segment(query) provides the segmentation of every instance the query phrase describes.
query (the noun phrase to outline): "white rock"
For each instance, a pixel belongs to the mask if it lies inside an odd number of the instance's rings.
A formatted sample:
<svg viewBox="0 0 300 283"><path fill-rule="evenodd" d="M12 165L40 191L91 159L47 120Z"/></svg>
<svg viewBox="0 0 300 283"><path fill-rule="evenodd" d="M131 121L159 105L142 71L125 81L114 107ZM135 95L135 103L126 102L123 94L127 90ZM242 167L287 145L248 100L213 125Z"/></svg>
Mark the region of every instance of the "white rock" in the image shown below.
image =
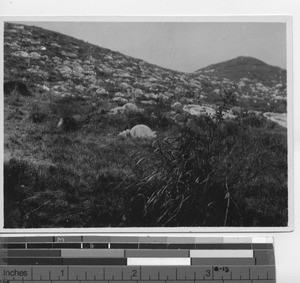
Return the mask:
<svg viewBox="0 0 300 283"><path fill-rule="evenodd" d="M30 54L30 58L34 59L38 59L42 56L38 53L36 52L31 52Z"/></svg>
<svg viewBox="0 0 300 283"><path fill-rule="evenodd" d="M124 98L120 97L114 97L113 100L114 102L118 102L123 104L128 102L128 100Z"/></svg>
<svg viewBox="0 0 300 283"><path fill-rule="evenodd" d="M28 53L24 51L17 51L12 54L12 55L17 57L28 58L30 57Z"/></svg>
<svg viewBox="0 0 300 283"><path fill-rule="evenodd" d="M109 114L113 115L122 114L124 113L124 108L122 107L116 107L112 109L109 111Z"/></svg>
<svg viewBox="0 0 300 283"><path fill-rule="evenodd" d="M96 94L105 95L109 94L108 93L104 88L100 88L96 90Z"/></svg>
<svg viewBox="0 0 300 283"><path fill-rule="evenodd" d="M80 92L84 92L85 91L85 87L81 85L77 85L75 88L76 90Z"/></svg>
<svg viewBox="0 0 300 283"><path fill-rule="evenodd" d="M139 102L142 104L145 105L156 105L157 103L155 101L151 100L144 100Z"/></svg>
<svg viewBox="0 0 300 283"><path fill-rule="evenodd" d="M197 105L191 104L187 105L185 105L182 110L194 116L199 116L207 114L210 115L214 115L216 113L215 109L214 109L210 107Z"/></svg>
<svg viewBox="0 0 300 283"><path fill-rule="evenodd" d="M171 106L171 108L175 110L176 111L178 111L182 109L182 104L181 103L177 101L178 102L173 103Z"/></svg>
<svg viewBox="0 0 300 283"><path fill-rule="evenodd" d="M142 109L140 109L133 103L127 103L121 108L123 108L125 113L138 112L142 112Z"/></svg>
<svg viewBox="0 0 300 283"><path fill-rule="evenodd" d="M117 135L123 137L142 138L156 138L156 132L151 130L148 126L141 124L134 126L130 131L129 129L122 132Z"/></svg>

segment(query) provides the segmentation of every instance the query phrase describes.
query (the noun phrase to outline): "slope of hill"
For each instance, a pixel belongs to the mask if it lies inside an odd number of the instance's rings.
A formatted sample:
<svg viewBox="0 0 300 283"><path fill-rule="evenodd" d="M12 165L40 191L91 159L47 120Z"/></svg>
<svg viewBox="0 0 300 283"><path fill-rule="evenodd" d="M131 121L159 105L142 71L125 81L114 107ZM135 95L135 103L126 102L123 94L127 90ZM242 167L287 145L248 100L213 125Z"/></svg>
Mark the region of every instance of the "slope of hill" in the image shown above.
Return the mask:
<svg viewBox="0 0 300 283"><path fill-rule="evenodd" d="M5 72L4 77L5 81L18 80L26 81L30 87L45 90L51 90L52 94L60 96L64 93L69 93L88 96L98 95L121 100L120 97L127 99L136 98L149 104L155 104L157 100L175 100L184 103L213 103L223 88L234 90L236 96L242 100L241 105L247 109L269 112L286 112L286 83L285 71L268 65L254 58L241 57L222 63L209 66L190 74L173 71L149 64L144 61L126 56L119 53L90 44L65 35L35 27L6 24L4 35L4 62Z"/></svg>
<svg viewBox="0 0 300 283"><path fill-rule="evenodd" d="M4 203L5 227L46 227L169 226L285 226L287 222L287 196L286 129L269 120L277 121L280 116L280 124L284 125L284 115L274 116L274 112L286 112L286 92L283 80L262 82L249 76L236 81L219 75L212 69L190 73L184 73L166 69L65 35L31 26L6 23L4 31L4 132L5 136ZM145 124L157 133L157 140L125 138L117 134L139 124ZM228 187L233 201L227 213Z"/></svg>

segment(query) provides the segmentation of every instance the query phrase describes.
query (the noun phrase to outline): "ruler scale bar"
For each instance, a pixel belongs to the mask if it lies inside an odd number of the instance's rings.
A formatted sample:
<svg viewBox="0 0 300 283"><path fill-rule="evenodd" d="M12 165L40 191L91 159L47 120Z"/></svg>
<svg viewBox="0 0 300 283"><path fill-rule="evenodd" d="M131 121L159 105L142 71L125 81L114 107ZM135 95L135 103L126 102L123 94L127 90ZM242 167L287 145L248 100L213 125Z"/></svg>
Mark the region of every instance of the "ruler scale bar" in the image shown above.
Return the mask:
<svg viewBox="0 0 300 283"><path fill-rule="evenodd" d="M0 283L35 282L51 283L55 282L64 283L87 283L91 282L116 283L239 283L275 283L276 281L273 241L272 237L169 237L123 236L61 236L0 237Z"/></svg>
<svg viewBox="0 0 300 283"><path fill-rule="evenodd" d="M217 267L209 265L205 266L190 267L184 266L176 267L170 266L140 266L130 266L116 267L97 266L89 267L79 265L81 266L68 266L69 270L69 279L76 279L85 280L85 275L89 279L95 278L98 280L109 280L113 281L122 279L126 280L183 280L200 280L204 277L206 280L215 279L224 279L228 280L232 277L235 281L239 278L249 280L275 280L275 266L264 267L264 268L256 266L249 267L247 266L223 266ZM34 282L34 280L56 280L59 276L62 280L67 278L67 266L58 266L54 267L52 266L10 266L0 267L0 271L6 280L23 280L31 280L32 277ZM177 279L176 278L176 269L177 271Z"/></svg>

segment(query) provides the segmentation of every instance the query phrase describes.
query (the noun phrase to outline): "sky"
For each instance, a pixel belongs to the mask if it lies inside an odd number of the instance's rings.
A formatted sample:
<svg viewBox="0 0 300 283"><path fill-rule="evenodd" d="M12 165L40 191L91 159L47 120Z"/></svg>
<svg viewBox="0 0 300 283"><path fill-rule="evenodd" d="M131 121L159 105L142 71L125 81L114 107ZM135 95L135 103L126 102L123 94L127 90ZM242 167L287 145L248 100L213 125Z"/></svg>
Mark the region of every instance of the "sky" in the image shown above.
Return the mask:
<svg viewBox="0 0 300 283"><path fill-rule="evenodd" d="M21 22L24 24L33 25L66 34L85 41L137 58L169 69L186 72L192 72L203 67L235 58L239 56L250 56L261 60L271 65L277 66L286 69L286 25L283 23L268 23L256 22L252 23L226 22Z"/></svg>

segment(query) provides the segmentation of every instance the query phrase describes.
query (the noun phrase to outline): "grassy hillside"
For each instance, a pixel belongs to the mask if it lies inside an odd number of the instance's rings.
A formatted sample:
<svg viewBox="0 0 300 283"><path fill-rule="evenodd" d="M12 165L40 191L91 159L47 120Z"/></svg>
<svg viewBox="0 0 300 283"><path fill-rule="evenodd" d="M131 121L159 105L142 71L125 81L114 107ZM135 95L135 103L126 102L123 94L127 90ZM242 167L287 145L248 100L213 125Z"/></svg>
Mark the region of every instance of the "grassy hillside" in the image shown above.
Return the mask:
<svg viewBox="0 0 300 283"><path fill-rule="evenodd" d="M4 124L5 146L4 181L4 223L6 228L65 227L212 226L287 226L287 130L261 115L240 107L242 92L231 82L224 82L222 77L217 78L223 89L218 93L214 91L217 84L210 76L175 72L63 35L33 27L5 24L4 74L6 89L4 99ZM156 139L137 139L121 137L117 134L138 124L145 124L158 133ZM190 103L215 108L215 114L192 115L182 109ZM133 103L139 110L113 114L111 110L126 104ZM267 94L265 98L269 104L262 110L267 111L274 102ZM232 119L224 119L230 113L236 113ZM176 101L182 106L178 109L172 107ZM62 117L65 121L62 127L57 126ZM15 84L16 81L22 83L23 88Z"/></svg>

